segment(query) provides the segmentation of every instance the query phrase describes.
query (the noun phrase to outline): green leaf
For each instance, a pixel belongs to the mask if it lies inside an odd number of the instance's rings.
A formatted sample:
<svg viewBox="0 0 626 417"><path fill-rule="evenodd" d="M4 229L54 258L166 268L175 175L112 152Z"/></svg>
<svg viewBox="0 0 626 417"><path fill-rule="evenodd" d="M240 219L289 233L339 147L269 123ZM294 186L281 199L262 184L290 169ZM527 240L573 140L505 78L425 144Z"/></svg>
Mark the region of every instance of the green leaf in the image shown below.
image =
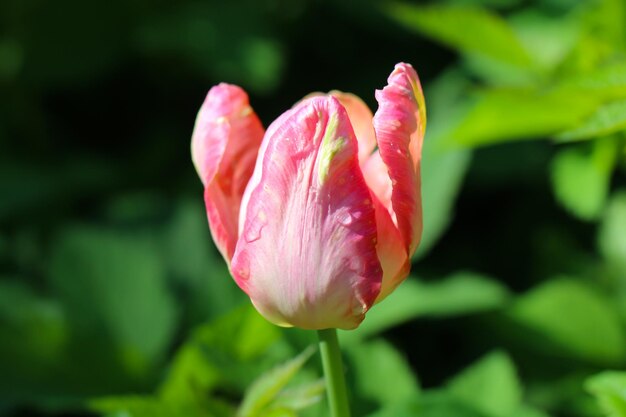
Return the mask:
<svg viewBox="0 0 626 417"><path fill-rule="evenodd" d="M274 409L270 410L265 413L263 413L261 417L298 417L298 416L295 411L291 410L287 408L276 408L278 409Z"/></svg>
<svg viewBox="0 0 626 417"><path fill-rule="evenodd" d="M585 384L587 390L595 396L601 408L608 417L626 417L626 372L606 371L588 379Z"/></svg>
<svg viewBox="0 0 626 417"><path fill-rule="evenodd" d="M474 313L494 309L502 306L509 298L508 291L499 283L489 278L480 275L467 272L460 272L443 280L425 283L412 278L408 279L403 283L383 302L377 305L369 311L366 318L356 331L341 332L342 339L348 341L355 341L378 333L412 319L424 316L442 317Z"/></svg>
<svg viewBox="0 0 626 417"><path fill-rule="evenodd" d="M499 90L493 89L476 94L474 103L469 108L462 122L458 124L450 139L451 143L464 146L480 146L514 140L546 137L578 125L597 108L599 99L578 92L558 90L543 92L521 89Z"/></svg>
<svg viewBox="0 0 626 417"><path fill-rule="evenodd" d="M50 268L51 286L63 303L69 318L80 339L77 343L95 343L105 337L113 346L128 371L139 376L150 370L154 363L162 358L176 327L177 311L166 284L163 267L157 251L145 239L92 228L78 227L65 230L55 242Z"/></svg>
<svg viewBox="0 0 626 417"><path fill-rule="evenodd" d="M623 1L619 0L599 0L591 4L584 16L589 30L594 36L610 45L612 48L623 51L626 41L624 23L626 20L626 7Z"/></svg>
<svg viewBox="0 0 626 417"><path fill-rule="evenodd" d="M609 64L581 74L577 74L566 78L557 85L557 88L565 90L576 91L600 98L604 101L615 100L626 97L626 63L619 61L616 63Z"/></svg>
<svg viewBox="0 0 626 417"><path fill-rule="evenodd" d="M621 190L613 195L610 201L601 223L598 238L600 250L606 259L610 262L620 267L624 271L626 271L626 190Z"/></svg>
<svg viewBox="0 0 626 417"><path fill-rule="evenodd" d="M623 363L626 352L626 336L617 312L612 308L608 299L579 282L563 278L549 281L523 295L516 303L510 313L514 321L533 333L534 339L529 336L527 341L532 342L538 336L542 337L538 346L543 349L558 349L561 355L565 352L576 358L603 365L608 364Z"/></svg>
<svg viewBox="0 0 626 417"><path fill-rule="evenodd" d="M208 392L220 383L221 378L218 366L209 360L204 353L202 347L192 343L187 343L178 350L171 364L165 380L159 388L159 396L168 402L175 403L194 402L201 392Z"/></svg>
<svg viewBox="0 0 626 417"><path fill-rule="evenodd" d="M67 321L60 304L56 301L39 296L24 284L23 278L0 277L0 368L3 376L0 380L0 404L7 404L37 401L47 394L67 388L67 381L59 377L59 369L65 357L65 351L69 336Z"/></svg>
<svg viewBox="0 0 626 417"><path fill-rule="evenodd" d="M511 415L520 405L522 393L521 386L513 363L507 354L503 352L497 351L487 355L455 377L448 385L448 391L462 402L488 416L497 417L505 417Z"/></svg>
<svg viewBox="0 0 626 417"><path fill-rule="evenodd" d="M285 389L280 392L272 402L271 408L274 408L290 410L301 410L317 403L322 399L325 392L325 383L323 379L321 379L311 383L307 383L300 386Z"/></svg>
<svg viewBox="0 0 626 417"><path fill-rule="evenodd" d="M163 258L172 274L185 296L185 300L193 319L203 321L214 318L226 313L236 305L243 304L247 298L244 292L240 290L231 276L226 263L211 242L211 235L207 225L206 212L200 198L195 201L191 200L181 200L177 206L171 221L168 225L162 237Z"/></svg>
<svg viewBox="0 0 626 417"><path fill-rule="evenodd" d="M485 9L463 6L418 6L401 3L392 3L387 9L387 13L393 18L410 29L415 30L440 42L464 53L475 53L516 66L526 68L533 68L534 65L526 50L519 40L514 32L501 17Z"/></svg>
<svg viewBox="0 0 626 417"><path fill-rule="evenodd" d="M269 354L269 348L278 341L280 336L279 330L263 318L249 305L245 305L214 321L196 329L190 339L177 351L165 380L159 389L160 396L169 402L187 402L197 400L198 396L219 387L223 390L242 391L250 384L255 373L264 370L269 363L273 363L276 358Z"/></svg>
<svg viewBox="0 0 626 417"><path fill-rule="evenodd" d="M25 285L20 280L8 278L0 278L0 340L4 343L0 343L0 362L7 361L7 367L12 367L18 359L24 358L27 364L29 360L35 363L42 361L53 361L59 357L67 340L67 323L61 307L57 302L37 296L32 290ZM38 366L43 366L40 362ZM2 369L7 369L4 365Z"/></svg>
<svg viewBox="0 0 626 417"><path fill-rule="evenodd" d="M262 417L264 409L267 409L281 391L291 380L315 351L315 348L310 347L290 361L271 370L260 377L252 384L246 392L243 401L238 409L237 416L242 417Z"/></svg>
<svg viewBox="0 0 626 417"><path fill-rule="evenodd" d="M459 398L449 391L439 390L431 390L422 394L419 398L399 404L387 404L379 411L368 415L368 417L486 417L493 416ZM544 412L524 404L518 404L520 405L509 413L499 415L499 417L549 417ZM485 399L489 394L498 395L498 388L494 391L488 391L480 392L478 396ZM495 404L500 401L494 397L491 401ZM496 381L489 385L497 385ZM481 387L476 387L477 391Z"/></svg>
<svg viewBox="0 0 626 417"><path fill-rule="evenodd" d="M538 64L547 71L552 71L560 65L572 51L580 37L581 25L576 14L561 15L557 17L551 16L536 8L528 7L513 15L509 20L510 24L527 51Z"/></svg>
<svg viewBox="0 0 626 417"><path fill-rule="evenodd" d="M505 87L522 86L530 87L544 84L551 74L557 70L576 45L580 35L581 26L576 17L572 14L564 16L550 17L534 8L524 8L509 19L510 24L524 47L536 64L537 71L530 71L526 68L517 67L483 55L473 54L465 55L462 65L488 85Z"/></svg>
<svg viewBox="0 0 626 417"><path fill-rule="evenodd" d="M608 103L601 106L588 118L584 122L572 129L567 130L558 134L556 139L569 140L589 139L622 131L626 129L626 100L621 100Z"/></svg>
<svg viewBox="0 0 626 417"><path fill-rule="evenodd" d="M475 54L468 54L462 58L461 66L470 74L481 81L487 86L507 88L516 87L523 87L527 88L537 85L538 81L538 75L523 68L513 66L509 64L481 55Z"/></svg>
<svg viewBox="0 0 626 417"><path fill-rule="evenodd" d="M441 391L429 391L416 400L406 402L402 404L395 404L387 405L381 410L369 415L369 417L487 417L486 415L470 407L447 392Z"/></svg>
<svg viewBox="0 0 626 417"><path fill-rule="evenodd" d="M530 406L525 404L521 404L516 410L507 417L549 417L548 414L541 410Z"/></svg>
<svg viewBox="0 0 626 417"><path fill-rule="evenodd" d="M349 376L353 381L350 385L354 387L357 398L373 401L380 405L387 405L398 403L417 398L420 392L419 384L415 377L407 360L390 344L382 340L375 340L370 342L351 345L347 351L349 360ZM366 402L361 400L357 403Z"/></svg>
<svg viewBox="0 0 626 417"><path fill-rule="evenodd" d="M92 410L101 413L122 413L122 415L130 417L227 417L231 414L226 414L223 409L213 411L201 406L200 404L186 403L172 403L164 401L154 397L146 396L123 396L119 397L106 397L92 400L88 403L88 407Z"/></svg>
<svg viewBox="0 0 626 417"><path fill-rule="evenodd" d="M618 150L616 141L612 137L594 141L590 146L572 146L560 151L552 162L551 170L553 187L558 201L573 214L584 220L593 220L599 217L605 205L609 189L611 176L616 160ZM591 153L587 149L591 147Z"/></svg>
<svg viewBox="0 0 626 417"><path fill-rule="evenodd" d="M615 62L623 58L624 46L624 22L626 18L623 0L598 0L596 1L574 3L578 6L572 15L576 17L582 30L578 39L576 47L563 66L565 71L572 73L583 73L591 71L602 65Z"/></svg>
<svg viewBox="0 0 626 417"><path fill-rule="evenodd" d="M584 388L584 382L591 375L589 370L579 366L573 366L571 360L565 368L558 364L559 362L563 363L562 358L553 356L536 363L540 363L546 376L538 380L530 376L529 381L528 397L530 402L534 404L540 404L542 408L564 413L572 413L589 416L598 416L595 400L586 394ZM561 369L569 369L569 372L563 373Z"/></svg>

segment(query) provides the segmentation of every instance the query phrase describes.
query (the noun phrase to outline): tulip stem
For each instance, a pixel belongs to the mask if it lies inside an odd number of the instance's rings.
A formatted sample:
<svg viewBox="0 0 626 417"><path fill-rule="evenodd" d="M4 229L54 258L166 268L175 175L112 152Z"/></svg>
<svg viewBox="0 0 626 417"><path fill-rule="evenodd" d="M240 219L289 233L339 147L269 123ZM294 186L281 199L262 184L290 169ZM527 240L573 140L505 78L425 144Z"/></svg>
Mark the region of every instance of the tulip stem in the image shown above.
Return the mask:
<svg viewBox="0 0 626 417"><path fill-rule="evenodd" d="M337 336L336 329L324 329L318 331L320 350L325 377L327 396L329 404L331 417L350 417L350 413L347 395L342 358Z"/></svg>

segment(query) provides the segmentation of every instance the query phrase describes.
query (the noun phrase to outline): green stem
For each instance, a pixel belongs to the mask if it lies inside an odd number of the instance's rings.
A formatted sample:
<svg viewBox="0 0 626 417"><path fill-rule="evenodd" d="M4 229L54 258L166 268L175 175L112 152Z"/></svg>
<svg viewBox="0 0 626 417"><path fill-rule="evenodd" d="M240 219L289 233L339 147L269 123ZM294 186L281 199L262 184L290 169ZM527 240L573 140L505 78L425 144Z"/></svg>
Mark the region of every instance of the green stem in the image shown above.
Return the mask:
<svg viewBox="0 0 626 417"><path fill-rule="evenodd" d="M324 329L318 331L323 368L326 382L326 388L331 417L350 417L350 413L348 401L341 354L337 337L336 329Z"/></svg>

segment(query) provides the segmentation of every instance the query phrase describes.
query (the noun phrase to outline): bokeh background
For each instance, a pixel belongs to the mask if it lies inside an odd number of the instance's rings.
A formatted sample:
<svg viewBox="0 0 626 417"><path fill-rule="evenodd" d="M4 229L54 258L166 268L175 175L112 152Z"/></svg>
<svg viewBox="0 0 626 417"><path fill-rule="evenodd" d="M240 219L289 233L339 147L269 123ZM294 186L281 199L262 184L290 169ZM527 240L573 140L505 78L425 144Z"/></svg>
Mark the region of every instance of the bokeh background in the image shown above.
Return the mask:
<svg viewBox="0 0 626 417"><path fill-rule="evenodd" d="M411 62L418 70L425 90L429 118L423 158L424 236L409 279L385 302L373 308L359 330L342 333L354 415L378 417L467 417L626 416L626 174L626 4L620 0L457 0L432 3L342 0L171 1L159 0L1 0L0 5L0 414L8 416L82 416L98 414L121 417L215 416L261 417L326 416L318 356L306 347L316 342L313 332L276 328L259 317L233 282L209 235L202 200L202 188L190 161L189 144L195 116L209 88L222 80L244 86L265 126L308 92L338 89L357 93L375 110L374 88L382 88L396 61Z"/></svg>

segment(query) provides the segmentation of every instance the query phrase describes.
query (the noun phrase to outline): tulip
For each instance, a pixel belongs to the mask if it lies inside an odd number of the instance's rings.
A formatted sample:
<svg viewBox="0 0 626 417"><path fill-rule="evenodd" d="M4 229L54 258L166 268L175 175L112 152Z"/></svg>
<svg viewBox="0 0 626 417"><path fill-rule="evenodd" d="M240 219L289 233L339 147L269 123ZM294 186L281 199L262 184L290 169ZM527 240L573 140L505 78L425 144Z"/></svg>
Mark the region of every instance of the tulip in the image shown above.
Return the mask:
<svg viewBox="0 0 626 417"><path fill-rule="evenodd" d="M422 230L422 216L420 186L420 159L426 120L423 93L416 73L410 64L397 64L388 79L388 85L374 94L379 106L374 116L363 101L354 95L335 91L306 97L272 123L265 132L246 95L240 87L222 83L210 90L198 114L192 138L192 158L205 188L205 202L211 233L236 282L248 295L259 312L270 321L281 326L295 326L307 329L354 329L360 324L369 308L389 295L408 275L411 257L419 243Z"/></svg>

